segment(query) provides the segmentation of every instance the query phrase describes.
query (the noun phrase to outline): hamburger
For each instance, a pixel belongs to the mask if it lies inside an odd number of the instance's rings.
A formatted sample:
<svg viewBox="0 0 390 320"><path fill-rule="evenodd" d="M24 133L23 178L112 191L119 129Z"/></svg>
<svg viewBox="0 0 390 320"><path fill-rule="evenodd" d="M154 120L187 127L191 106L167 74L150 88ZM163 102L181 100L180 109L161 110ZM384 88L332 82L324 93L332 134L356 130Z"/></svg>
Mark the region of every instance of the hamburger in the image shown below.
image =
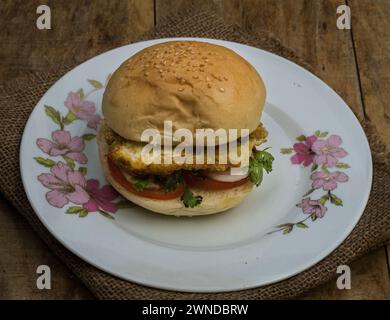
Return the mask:
<svg viewBox="0 0 390 320"><path fill-rule="evenodd" d="M162 43L145 48L129 58L112 74L103 96L102 107L104 119L99 128L98 137L99 156L106 178L115 189L127 199L142 207L161 214L180 216L192 216L212 214L225 211L239 204L251 191L253 187L261 184L264 172L269 173L272 169L273 156L265 149L258 147L265 142L268 134L260 121L265 102L266 92L264 84L258 72L243 58L230 49L210 43L191 41L175 41ZM145 147L150 141L145 141L144 130L152 130L163 139L153 145L159 145L161 152L159 158L145 158ZM206 138L181 141L173 134L181 129L197 138L201 129L210 132L236 132L231 135L220 135L210 143ZM183 156L183 151L191 151L184 161L176 161L175 155ZM240 161L233 161L230 156L232 149L237 151ZM207 161L195 161L197 155L207 153ZM168 152L181 144L185 144L178 153ZM171 125L171 131L167 131L167 120ZM209 146L214 148L210 160ZM231 145L239 146L236 150Z"/></svg>

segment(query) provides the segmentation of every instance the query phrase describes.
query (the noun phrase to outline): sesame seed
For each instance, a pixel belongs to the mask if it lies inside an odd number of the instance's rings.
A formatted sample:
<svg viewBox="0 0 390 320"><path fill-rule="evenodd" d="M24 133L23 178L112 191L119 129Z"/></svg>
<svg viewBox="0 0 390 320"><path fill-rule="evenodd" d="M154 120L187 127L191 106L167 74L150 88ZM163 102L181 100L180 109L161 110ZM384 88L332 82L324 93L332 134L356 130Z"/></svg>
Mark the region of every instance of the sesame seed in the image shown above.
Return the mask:
<svg viewBox="0 0 390 320"><path fill-rule="evenodd" d="M180 92L184 90L183 86L182 88L181 86L178 90L179 92L180 90Z"/></svg>
<svg viewBox="0 0 390 320"><path fill-rule="evenodd" d="M224 92L225 92L225 89L221 87L220 86L219 91Z"/></svg>
<svg viewBox="0 0 390 320"><path fill-rule="evenodd" d="M198 75L194 75L193 77L194 79L198 79L200 77Z"/></svg>

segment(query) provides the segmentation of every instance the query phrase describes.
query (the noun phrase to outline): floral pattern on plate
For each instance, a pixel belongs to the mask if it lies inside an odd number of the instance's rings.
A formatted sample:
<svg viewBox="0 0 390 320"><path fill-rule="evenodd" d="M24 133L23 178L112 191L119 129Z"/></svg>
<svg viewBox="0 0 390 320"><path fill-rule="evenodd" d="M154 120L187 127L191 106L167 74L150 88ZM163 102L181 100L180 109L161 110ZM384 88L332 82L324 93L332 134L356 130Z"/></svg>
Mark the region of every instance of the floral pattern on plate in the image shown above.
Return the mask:
<svg viewBox="0 0 390 320"><path fill-rule="evenodd" d="M36 140L36 144L46 157L38 156L34 158L38 164L50 169L49 172L44 172L37 176L38 181L49 190L46 194L46 199L51 206L58 208L63 208L69 204L65 212L69 214L75 214L81 217L85 217L91 212L98 212L107 218L114 219L113 214L117 212L120 207L126 206L127 201L120 200L119 194L109 185L100 185L99 181L93 178L87 178L88 170L86 166L88 159L84 151L85 145L96 137L96 131L101 118L96 112L95 102L87 100L89 96L95 92L106 87L102 83L96 80L87 80L93 88L86 94L82 88L75 92L69 92L64 102L67 109L65 116L57 109L48 105L44 105L45 113L59 128L51 133L51 137L41 137ZM64 129L73 122L79 120L83 121L88 129L94 130L79 136L72 136L71 131Z"/></svg>
<svg viewBox="0 0 390 320"><path fill-rule="evenodd" d="M322 132L318 130L313 134L309 136L301 135L296 138L297 141L292 148L283 148L280 150L282 154L290 154L294 153L290 158L292 164L307 167L311 166L311 189L303 195L301 202L296 205L307 217L297 222L292 222L281 224L275 227L276 229L269 233L281 232L288 235L295 227L300 228L308 228L307 220L315 221L324 217L328 210L327 203L337 206L343 206L343 200L333 192L338 187L340 183L346 183L349 179L348 175L340 170L351 168L348 164L340 162L340 159L348 155L347 151L341 147L342 139L339 135L329 135L329 132ZM320 196L311 198L314 193L320 194Z"/></svg>

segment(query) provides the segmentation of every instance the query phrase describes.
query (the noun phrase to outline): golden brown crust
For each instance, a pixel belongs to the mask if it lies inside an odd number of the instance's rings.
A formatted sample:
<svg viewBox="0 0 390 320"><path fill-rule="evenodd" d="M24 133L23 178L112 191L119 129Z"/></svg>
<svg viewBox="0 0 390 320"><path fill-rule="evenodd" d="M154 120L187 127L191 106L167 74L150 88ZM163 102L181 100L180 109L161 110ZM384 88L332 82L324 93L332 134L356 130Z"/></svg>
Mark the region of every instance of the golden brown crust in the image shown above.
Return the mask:
<svg viewBox="0 0 390 320"><path fill-rule="evenodd" d="M174 163L170 164L154 164L146 165L142 160L141 155L141 151L145 144L140 142L136 142L123 139L106 125L102 124L101 130L105 140L109 146L108 156L121 168L130 173L141 174L145 173L150 174L155 174L166 175L178 170L189 170L194 171L199 170L222 171L228 170L230 167L237 166L229 162L225 164L219 164L218 147L215 152L215 164L195 164L195 160L193 164L178 164ZM261 123L249 136L248 153L253 147L265 142L268 133Z"/></svg>
<svg viewBox="0 0 390 320"><path fill-rule="evenodd" d="M104 93L102 107L107 124L117 133L124 138L133 141L141 141L141 134L147 128L156 129L163 135L163 127L165 119L173 122L173 130L184 128L194 133L196 129L249 129L250 133L257 127L264 105L266 92L263 81L255 69L244 59L233 51L224 47L204 42L184 41L175 42L166 42L148 47L134 55L122 64L113 74Z"/></svg>

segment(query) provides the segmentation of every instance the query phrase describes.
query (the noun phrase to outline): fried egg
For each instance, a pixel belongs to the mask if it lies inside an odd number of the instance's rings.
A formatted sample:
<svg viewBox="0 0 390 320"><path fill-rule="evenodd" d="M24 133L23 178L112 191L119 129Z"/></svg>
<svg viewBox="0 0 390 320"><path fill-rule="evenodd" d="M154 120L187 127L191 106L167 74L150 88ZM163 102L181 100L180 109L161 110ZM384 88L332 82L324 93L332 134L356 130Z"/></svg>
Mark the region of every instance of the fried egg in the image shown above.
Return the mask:
<svg viewBox="0 0 390 320"><path fill-rule="evenodd" d="M168 152L163 148L158 152L147 154L143 151L146 143L128 140L122 138L106 125L102 124L103 135L109 147L109 151L108 155L112 161L125 171L135 174L148 174L167 175L179 170L187 170L194 171L201 170L216 171L218 172L225 171L232 167L240 167L243 162L249 160L253 148L265 142L268 134L261 123L249 136L249 138L244 144L237 143L237 148L228 148L217 147L213 153L206 149L198 150L193 149L191 153L186 153L182 150L176 152L175 147L172 152ZM203 163L199 163L196 158L201 159L203 154Z"/></svg>

